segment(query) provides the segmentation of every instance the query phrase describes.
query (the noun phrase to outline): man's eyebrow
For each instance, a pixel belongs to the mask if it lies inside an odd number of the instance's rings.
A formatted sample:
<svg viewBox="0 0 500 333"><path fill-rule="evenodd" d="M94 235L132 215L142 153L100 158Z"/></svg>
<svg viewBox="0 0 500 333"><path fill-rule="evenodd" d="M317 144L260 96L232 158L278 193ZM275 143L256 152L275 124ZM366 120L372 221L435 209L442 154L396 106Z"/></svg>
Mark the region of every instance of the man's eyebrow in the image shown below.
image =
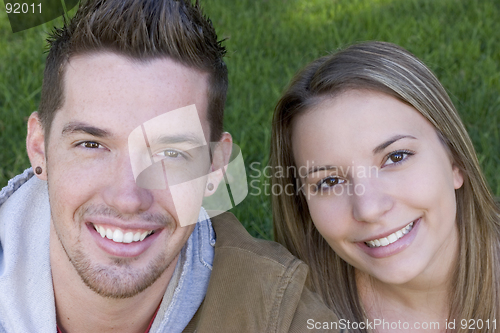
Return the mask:
<svg viewBox="0 0 500 333"><path fill-rule="evenodd" d="M70 122L63 127L62 134L63 136L67 136L76 133L84 133L100 138L106 138L112 136L110 132L104 129L99 128L82 122Z"/></svg>
<svg viewBox="0 0 500 333"><path fill-rule="evenodd" d="M307 174L308 177L311 173L312 173L320 171L336 169L338 169L338 167L336 166L326 165L328 166L318 166L310 168Z"/></svg>
<svg viewBox="0 0 500 333"><path fill-rule="evenodd" d="M202 146L206 144L203 139L194 135L190 134L175 134L171 135L159 135L153 136L150 140L150 144L159 145L174 144L181 143L185 143L190 144L194 146Z"/></svg>
<svg viewBox="0 0 500 333"><path fill-rule="evenodd" d="M379 145L373 150L373 154L375 155L379 153L392 144L399 140L406 138L415 139L416 141L416 138L410 135L396 135Z"/></svg>

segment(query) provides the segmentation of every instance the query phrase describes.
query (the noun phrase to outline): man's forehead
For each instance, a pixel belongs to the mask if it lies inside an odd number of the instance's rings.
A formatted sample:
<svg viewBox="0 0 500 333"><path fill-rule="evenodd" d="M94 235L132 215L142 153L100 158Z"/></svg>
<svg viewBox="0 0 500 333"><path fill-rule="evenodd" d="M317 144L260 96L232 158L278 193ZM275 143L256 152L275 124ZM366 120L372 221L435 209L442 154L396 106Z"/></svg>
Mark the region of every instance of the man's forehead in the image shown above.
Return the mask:
<svg viewBox="0 0 500 333"><path fill-rule="evenodd" d="M196 105L199 119L205 131L209 130L207 117L208 99L207 75L191 68L187 67L167 58L157 59L139 64L125 57L111 53L99 53L75 56L68 64L64 82L64 100L61 110L57 111L56 118L61 118L59 124L63 127L72 122L81 122L98 124L103 128L112 128L116 125L121 126L129 132L139 125L157 117L190 105ZM182 119L173 115L168 115L169 119L179 123ZM190 127L187 123L182 127Z"/></svg>
<svg viewBox="0 0 500 333"><path fill-rule="evenodd" d="M191 98L195 99L202 96L206 96L208 89L208 82L209 74L184 65L170 58L161 58L146 60L138 60L114 53L108 52L93 53L73 56L68 62L64 71L64 94L71 97L86 97L96 95L109 95L109 93L117 93L124 89L123 97L129 97L131 92L139 92L146 98L169 96L172 103L182 99ZM171 107L170 111L193 103L188 103L184 101L175 107Z"/></svg>
<svg viewBox="0 0 500 333"><path fill-rule="evenodd" d="M136 58L110 50L99 50L94 51L72 54L67 61L65 67L64 73L71 71L75 72L80 71L85 71L86 73L95 72L100 75L104 72L99 69L122 68L127 67L128 72L133 71L143 72L149 70L157 75L162 76L161 70L167 69L168 71L189 72L193 73L201 77L209 77L208 73L192 67L185 65L178 61L167 56L152 57L144 58ZM127 72L122 72L122 74L127 74Z"/></svg>
<svg viewBox="0 0 500 333"><path fill-rule="evenodd" d="M147 134L149 144L167 144L182 143L186 142L200 146L207 144L197 109L195 105L190 105L185 107L170 111L149 120L133 131L142 131L146 136Z"/></svg>

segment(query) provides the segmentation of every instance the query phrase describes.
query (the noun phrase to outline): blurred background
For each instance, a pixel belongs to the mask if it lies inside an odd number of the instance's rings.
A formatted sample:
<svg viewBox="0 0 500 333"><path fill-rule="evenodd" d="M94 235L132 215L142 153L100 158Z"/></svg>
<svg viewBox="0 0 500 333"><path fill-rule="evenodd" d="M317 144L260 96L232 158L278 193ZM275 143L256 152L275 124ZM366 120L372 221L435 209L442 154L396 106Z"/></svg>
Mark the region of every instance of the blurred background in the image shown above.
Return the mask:
<svg viewBox="0 0 500 333"><path fill-rule="evenodd" d="M463 120L473 141L482 167L494 195L500 196L500 1L495 0L206 0L199 0L228 49L226 60L229 71L230 86L225 114L225 129L233 135L234 142L240 146L244 157L249 185L249 194L243 202L231 210L254 236L272 239L270 196L272 192L265 170L268 161L271 119L274 107L280 95L295 72L315 58L329 54L354 42L370 40L388 41L402 46L424 61L435 73L449 93ZM26 121L31 112L38 109L46 50L45 35L54 25L61 26L61 18L25 31L13 34L6 14L4 3L0 0L0 188L6 185L8 180L29 166L25 147Z"/></svg>

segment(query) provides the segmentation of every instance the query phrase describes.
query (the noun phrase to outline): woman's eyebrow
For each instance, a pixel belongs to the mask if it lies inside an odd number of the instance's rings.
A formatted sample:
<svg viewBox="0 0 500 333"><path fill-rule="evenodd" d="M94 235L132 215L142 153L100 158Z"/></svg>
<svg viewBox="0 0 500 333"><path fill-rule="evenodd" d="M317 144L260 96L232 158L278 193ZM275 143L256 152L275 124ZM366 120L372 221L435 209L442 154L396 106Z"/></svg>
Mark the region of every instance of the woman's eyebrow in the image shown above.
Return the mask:
<svg viewBox="0 0 500 333"><path fill-rule="evenodd" d="M310 174L315 172L327 170L338 169L338 167L336 166L327 165L325 166L318 166L310 168L306 176L306 177L310 175Z"/></svg>
<svg viewBox="0 0 500 333"><path fill-rule="evenodd" d="M409 135L396 135L379 145L373 150L373 154L375 155L379 153L389 146L397 141L406 138L415 139L418 139L413 136Z"/></svg>

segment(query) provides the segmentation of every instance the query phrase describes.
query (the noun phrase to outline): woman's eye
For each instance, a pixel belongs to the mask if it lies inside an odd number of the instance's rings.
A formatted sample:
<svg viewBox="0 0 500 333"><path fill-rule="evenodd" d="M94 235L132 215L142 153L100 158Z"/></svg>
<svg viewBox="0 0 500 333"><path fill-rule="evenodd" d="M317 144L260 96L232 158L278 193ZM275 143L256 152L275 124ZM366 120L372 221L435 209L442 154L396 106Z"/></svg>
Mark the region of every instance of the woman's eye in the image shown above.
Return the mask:
<svg viewBox="0 0 500 333"><path fill-rule="evenodd" d="M343 184L347 181L337 177L329 177L322 180L316 185L318 190L324 189L328 189L340 184Z"/></svg>
<svg viewBox="0 0 500 333"><path fill-rule="evenodd" d="M409 156L414 154L408 151L396 151L398 152L394 152L389 155L384 165L384 166L388 165L395 164L399 163L406 159Z"/></svg>

